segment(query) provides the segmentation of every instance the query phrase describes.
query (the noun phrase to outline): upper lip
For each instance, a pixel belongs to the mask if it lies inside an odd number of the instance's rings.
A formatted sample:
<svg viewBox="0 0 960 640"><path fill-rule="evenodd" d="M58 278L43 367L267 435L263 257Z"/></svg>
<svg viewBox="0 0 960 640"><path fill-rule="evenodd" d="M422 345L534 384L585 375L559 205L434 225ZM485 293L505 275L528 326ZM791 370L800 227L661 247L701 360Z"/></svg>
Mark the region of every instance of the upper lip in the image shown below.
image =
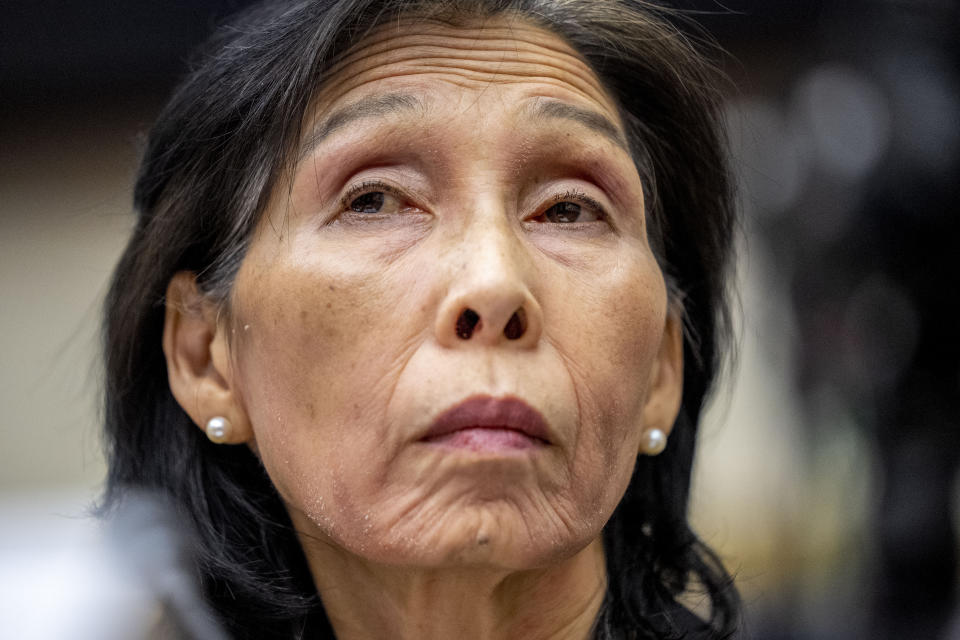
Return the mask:
<svg viewBox="0 0 960 640"><path fill-rule="evenodd" d="M549 429L546 421L539 412L521 399L513 397L496 398L486 395L477 395L469 398L442 412L431 424L430 428L423 436L424 440L440 437L456 431L472 428L501 428L515 430L550 444Z"/></svg>

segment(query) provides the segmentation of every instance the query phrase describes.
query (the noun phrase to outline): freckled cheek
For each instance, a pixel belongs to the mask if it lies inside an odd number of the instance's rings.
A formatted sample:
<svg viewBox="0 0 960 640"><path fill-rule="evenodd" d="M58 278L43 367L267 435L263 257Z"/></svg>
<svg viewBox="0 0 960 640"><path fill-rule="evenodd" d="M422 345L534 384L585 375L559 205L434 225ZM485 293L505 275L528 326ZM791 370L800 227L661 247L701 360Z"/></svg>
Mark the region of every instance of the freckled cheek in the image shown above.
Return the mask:
<svg viewBox="0 0 960 640"><path fill-rule="evenodd" d="M659 271L643 260L632 268L619 271L615 276L600 279L581 296L570 295L565 299L577 301L564 307L567 327L564 332L570 339L565 350L577 390L581 413L581 448L584 455L598 456L608 465L635 442L638 434L651 370L659 351L665 319L665 295Z"/></svg>
<svg viewBox="0 0 960 640"><path fill-rule="evenodd" d="M325 425L358 420L362 416L350 415L364 409L356 390L368 389L364 384L382 374L377 368L389 357L383 350L384 328L378 324L385 314L378 304L384 294L368 282L333 281L317 270L308 268L282 268L274 266L269 277L251 281L252 286L237 292L237 325L245 327L235 348L236 360L242 379L243 395L255 429L273 429L275 423L282 423L285 429L313 429Z"/></svg>
<svg viewBox="0 0 960 640"><path fill-rule="evenodd" d="M338 496L338 486L362 487L375 482L372 471L359 472L384 468L383 413L391 386L383 383L390 363L389 346L400 340L385 327L384 294L374 282L332 280L313 269L282 269L274 264L269 277L250 281L251 287L238 290L236 319L240 336L234 348L244 403L252 424L259 453L268 472L281 494L294 508L319 516L334 505L344 509L344 496Z"/></svg>

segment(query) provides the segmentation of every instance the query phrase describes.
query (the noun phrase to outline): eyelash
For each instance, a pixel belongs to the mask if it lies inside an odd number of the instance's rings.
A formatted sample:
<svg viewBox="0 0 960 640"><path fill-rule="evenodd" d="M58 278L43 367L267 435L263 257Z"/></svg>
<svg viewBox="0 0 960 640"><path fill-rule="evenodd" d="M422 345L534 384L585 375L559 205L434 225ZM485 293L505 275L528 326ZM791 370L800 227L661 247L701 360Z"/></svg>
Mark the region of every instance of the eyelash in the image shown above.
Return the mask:
<svg viewBox="0 0 960 640"><path fill-rule="evenodd" d="M553 199L553 205L567 201L571 201L589 206L597 212L598 221L606 221L608 216L605 209L599 202L582 191L573 189L557 195Z"/></svg>
<svg viewBox="0 0 960 640"><path fill-rule="evenodd" d="M405 198L404 194L398 189L384 182L377 180L366 180L353 186L341 197L341 211L348 211L353 201L360 196L366 193L380 191L401 199ZM605 208L596 200L580 190L572 189L555 195L550 206L563 202L570 201L585 205L595 210L599 221L606 221L608 217ZM544 215L545 210L541 210L537 217Z"/></svg>
<svg viewBox="0 0 960 640"><path fill-rule="evenodd" d="M378 191L386 193L397 198L404 198L404 195L397 189L388 184L378 180L368 180L353 186L343 195L340 203L342 210L348 210L353 200L366 193Z"/></svg>

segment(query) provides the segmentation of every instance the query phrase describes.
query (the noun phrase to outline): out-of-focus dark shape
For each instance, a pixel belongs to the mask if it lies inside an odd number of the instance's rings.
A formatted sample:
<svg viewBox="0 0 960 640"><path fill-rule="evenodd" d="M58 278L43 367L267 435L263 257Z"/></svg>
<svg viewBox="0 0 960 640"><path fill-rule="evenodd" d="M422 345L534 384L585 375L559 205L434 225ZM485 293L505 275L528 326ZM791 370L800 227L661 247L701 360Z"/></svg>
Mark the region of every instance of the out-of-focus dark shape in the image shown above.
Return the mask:
<svg viewBox="0 0 960 640"><path fill-rule="evenodd" d="M752 228L771 249L789 280L799 333L797 383L812 415L830 415L819 404L826 398L840 398L859 428L871 436L878 460L878 496L873 527L862 535L874 563L859 569L859 607L868 613L853 630L836 620L831 631L864 638L945 638L957 596L957 537L951 515L960 451L960 354L954 298L960 289L956 247L960 238L958 171L960 167L960 26L956 4L945 2L876 2L821 5L810 28L789 34L779 46L734 42L730 48L748 53L740 61L751 82L760 82L760 96L740 101L735 111L746 123L748 144L740 143L741 181ZM761 632L764 637L824 637L832 625L792 625L780 619ZM832 437L829 418L810 425L813 446Z"/></svg>
<svg viewBox="0 0 960 640"><path fill-rule="evenodd" d="M252 2L248 0L166 0L162 2L126 2L121 4L104 0L85 0L81 2L59 2L20 0L4 0L0 5L0 93L3 97L0 118L10 118L25 109L32 112L55 113L78 102L109 101L122 104L133 95L164 96L186 68L186 61L191 51L206 38L214 25L228 15Z"/></svg>
<svg viewBox="0 0 960 640"><path fill-rule="evenodd" d="M796 116L807 135L813 162L819 169L849 183L862 179L874 169L887 150L890 136L890 116L887 103L879 87L866 76L845 65L828 65L815 66L798 81L795 92Z"/></svg>

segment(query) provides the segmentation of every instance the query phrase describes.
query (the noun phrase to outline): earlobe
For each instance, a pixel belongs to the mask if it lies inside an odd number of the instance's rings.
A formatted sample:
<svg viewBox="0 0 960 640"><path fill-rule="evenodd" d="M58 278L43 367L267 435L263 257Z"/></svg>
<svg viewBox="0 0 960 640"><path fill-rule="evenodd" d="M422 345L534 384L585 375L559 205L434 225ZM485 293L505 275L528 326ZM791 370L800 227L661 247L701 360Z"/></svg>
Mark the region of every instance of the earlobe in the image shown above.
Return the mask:
<svg viewBox="0 0 960 640"><path fill-rule="evenodd" d="M643 429L640 445L640 454L656 455L663 450L679 412L683 393L683 339L680 315L680 311L671 311L667 317L659 351L651 373L650 385L643 413Z"/></svg>
<svg viewBox="0 0 960 640"><path fill-rule="evenodd" d="M169 385L173 396L195 424L206 432L209 421L217 417L224 419L231 425L228 435L215 441L235 444L247 442L252 439L252 432L247 415L239 401L236 385L230 366L229 351L224 330L219 324L215 304L198 291L194 274L183 271L174 275L167 288L163 345L167 365Z"/></svg>

